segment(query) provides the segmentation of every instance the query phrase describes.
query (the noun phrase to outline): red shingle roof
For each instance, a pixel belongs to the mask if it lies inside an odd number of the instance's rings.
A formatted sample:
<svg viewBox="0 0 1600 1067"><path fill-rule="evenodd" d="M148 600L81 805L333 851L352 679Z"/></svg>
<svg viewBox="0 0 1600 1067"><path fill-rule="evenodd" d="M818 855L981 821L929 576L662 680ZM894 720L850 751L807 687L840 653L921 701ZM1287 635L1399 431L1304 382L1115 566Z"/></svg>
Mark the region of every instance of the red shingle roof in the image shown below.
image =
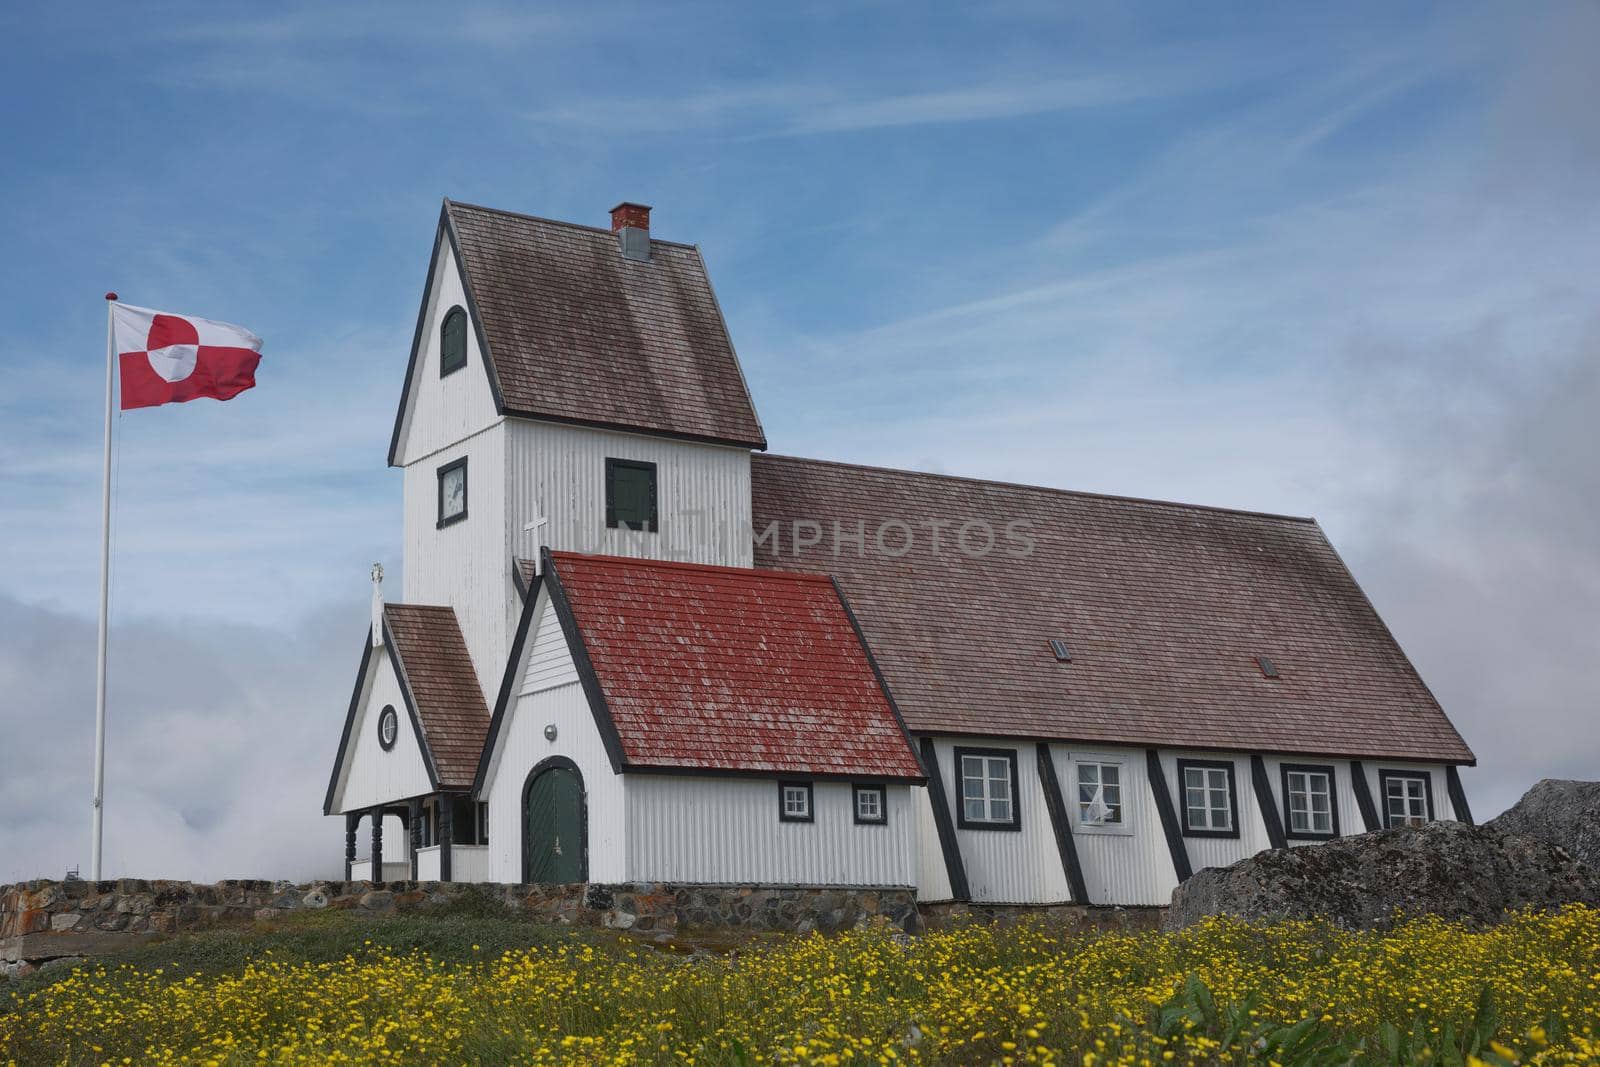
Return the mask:
<svg viewBox="0 0 1600 1067"><path fill-rule="evenodd" d="M834 574L848 599L908 727L914 733L986 734L1094 742L1461 761L1474 759L1315 521L1096 495L759 454L752 461L754 528L780 522L783 541L757 545L756 566ZM956 532L968 521L987 522L997 534L997 550L975 559L956 548ZM875 531L888 520L909 524L918 540L898 559L875 550ZM789 522L814 520L828 533L821 544L793 555ZM1023 559L1007 554L1004 525L1022 519L1035 548ZM831 544L835 519L848 536L862 523L867 551ZM944 522L941 553L931 552L929 521ZM1059 664L1048 642L1064 638L1073 660ZM1268 680L1254 659L1269 656L1282 676ZM904 535L891 527L885 542L897 551Z"/></svg>
<svg viewBox="0 0 1600 1067"><path fill-rule="evenodd" d="M471 787L488 730L489 714L452 607L389 603L384 608L394 656L415 703L426 746L433 759L441 787L454 789Z"/></svg>
<svg viewBox="0 0 1600 1067"><path fill-rule="evenodd" d="M922 770L832 582L827 577L553 552L554 572L578 628L620 743L625 764L634 769L657 767L783 774L920 779Z"/></svg>
<svg viewBox="0 0 1600 1067"><path fill-rule="evenodd" d="M505 409L516 414L615 426L765 448L765 439L699 251L693 246L653 240L649 261L632 261L621 256L616 235L605 230L446 201L444 214L457 239L463 271L479 318Z"/></svg>

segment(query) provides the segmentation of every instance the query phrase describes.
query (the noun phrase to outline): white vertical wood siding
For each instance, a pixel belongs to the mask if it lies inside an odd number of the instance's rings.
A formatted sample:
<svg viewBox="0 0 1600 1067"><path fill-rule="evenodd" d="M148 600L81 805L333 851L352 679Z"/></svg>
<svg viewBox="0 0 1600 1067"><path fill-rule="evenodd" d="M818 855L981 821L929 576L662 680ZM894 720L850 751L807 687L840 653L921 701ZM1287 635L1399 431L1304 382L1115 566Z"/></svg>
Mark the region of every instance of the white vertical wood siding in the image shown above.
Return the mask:
<svg viewBox="0 0 1600 1067"><path fill-rule="evenodd" d="M420 848L417 853L417 881L440 881L441 857L440 859L441 846L436 845ZM458 877L453 880L466 880ZM454 865L451 873L455 874Z"/></svg>
<svg viewBox="0 0 1600 1067"><path fill-rule="evenodd" d="M888 824L860 826L853 821L851 784L843 781L813 782L814 822L780 822L778 779L632 774L627 776L628 844L627 881L912 887L916 882L915 835L910 786L891 784L886 789Z"/></svg>
<svg viewBox="0 0 1600 1067"><path fill-rule="evenodd" d="M440 329L444 315L454 306L467 307L459 270L448 241L442 236L423 320L421 345L413 372L411 402L402 423L396 462L403 467L416 463L491 425L499 419L477 335L476 324L469 319L467 334L467 366L441 379L440 374Z"/></svg>
<svg viewBox="0 0 1600 1067"><path fill-rule="evenodd" d="M457 844L452 846L452 880L462 882L484 882L491 881L491 857L490 846L470 846Z"/></svg>
<svg viewBox="0 0 1600 1067"><path fill-rule="evenodd" d="M515 883L522 879L523 791L532 769L550 756L565 756L578 765L585 793L587 820L586 830L590 881L618 882L624 879L624 779L612 772L581 685L573 683L518 697L514 710L502 727L495 768L480 798L488 800L489 836L488 880ZM543 734L547 723L557 726L557 740L549 742Z"/></svg>
<svg viewBox="0 0 1600 1067"><path fill-rule="evenodd" d="M486 700L497 694L520 606L511 573L512 556L536 556L539 535L522 528L536 517L546 519L542 543L556 549L751 566L749 452L743 449L690 443L519 419L497 422L408 466L405 471L405 602L454 606ZM604 471L607 457L657 463L660 533L606 528ZM468 459L468 518L439 530L437 526L437 470L463 456Z"/></svg>
<svg viewBox="0 0 1600 1067"><path fill-rule="evenodd" d="M679 441L642 435L520 419L508 421L507 474L509 486L508 533L517 555L530 558L535 554L535 535L522 527L536 518L547 518L543 543L557 550L665 559L746 567L752 563L750 461L748 449ZM638 460L657 464L659 532L649 533L605 526L605 462L607 458Z"/></svg>
<svg viewBox="0 0 1600 1067"><path fill-rule="evenodd" d="M370 860L363 859L353 863L351 867L351 880L356 881L402 881L410 879L410 867L408 862L403 863L385 860L381 876L373 877Z"/></svg>
<svg viewBox="0 0 1600 1067"><path fill-rule="evenodd" d="M1385 800L1380 784L1380 771L1425 771L1429 774L1435 819L1440 820L1456 820L1456 815L1447 788L1447 773L1445 765L1369 759L1362 761L1369 783L1369 787L1381 828L1385 825Z"/></svg>
<svg viewBox="0 0 1600 1067"><path fill-rule="evenodd" d="M1238 837L1212 837L1184 836L1184 842L1192 868L1195 872L1208 867L1226 867L1271 845L1254 791L1250 757L1234 753L1222 753L1161 750L1160 757L1180 827L1183 825L1185 797L1183 785L1177 774L1177 759L1189 759L1233 763L1234 769L1235 799L1239 829Z"/></svg>
<svg viewBox="0 0 1600 1067"><path fill-rule="evenodd" d="M1146 753L1143 748L1050 746L1091 903L1130 906L1167 904L1178 881L1148 777ZM961 785L953 754L955 746L1017 750L1022 823L1022 832L955 830L973 902L1041 903L1066 901L1069 893L1045 808L1031 740L937 739L936 748L954 819ZM1183 837L1191 868L1224 867L1271 847L1254 784L1249 755L1164 749L1158 754L1181 826L1185 793L1176 772L1179 758L1233 763L1239 837ZM1126 834L1081 826L1076 789L1078 761L1109 761L1121 764ZM1350 761L1312 757L1263 757L1278 818L1285 818L1280 769L1284 762L1333 766L1341 836L1365 832L1353 791ZM932 901L950 898L950 890L931 810L932 796L924 789L918 799L919 899ZM1380 769L1430 771L1435 814L1440 819L1454 818L1443 765L1365 760L1370 789L1381 814Z"/></svg>
<svg viewBox="0 0 1600 1067"><path fill-rule="evenodd" d="M1151 790L1145 749L1101 747L1091 749L1054 745L1051 751L1091 904L1166 905L1178 883L1176 873ZM1077 798L1077 762L1082 761L1119 763L1125 832L1082 826Z"/></svg>
<svg viewBox="0 0 1600 1067"><path fill-rule="evenodd" d="M407 711L392 660L386 647L375 650L371 661L334 796L333 812L348 812L428 794L431 786L421 749ZM377 738L377 720L384 705L393 705L397 710L398 726L396 744L385 752ZM398 821L385 826L385 851L391 855L399 855ZM358 848L369 848L370 838L367 823L363 822Z"/></svg>
<svg viewBox="0 0 1600 1067"><path fill-rule="evenodd" d="M1014 792L1021 823L1020 831L956 828L956 839L963 861L973 902L1033 904L1070 902L1071 895L1045 802L1039 774L1035 742L1027 741L969 738L941 738L934 741L941 772L950 799L952 824L958 823L961 783L953 752L955 747L1004 749L1016 751L1018 777Z"/></svg>
<svg viewBox="0 0 1600 1067"><path fill-rule="evenodd" d="M938 795L928 786L915 786L911 788L912 808L915 816L917 871L917 899L926 902L938 902L952 899L953 893L939 837L932 804L944 802L944 798Z"/></svg>
<svg viewBox="0 0 1600 1067"><path fill-rule="evenodd" d="M519 688L519 695L530 695L547 689L578 682L579 678L575 662L568 646L559 621L547 596L541 594L535 621L531 624L527 651Z"/></svg>
<svg viewBox="0 0 1600 1067"><path fill-rule="evenodd" d="M505 423L498 423L408 468L404 472L405 540L404 603L453 606L487 703L497 696L515 625L516 595L512 579L505 505ZM437 525L437 469L464 456L468 459L467 518L440 529Z"/></svg>
<svg viewBox="0 0 1600 1067"><path fill-rule="evenodd" d="M614 774L585 694L578 681L558 623L547 597L541 596L517 682L519 694L502 724L481 798L488 802L489 842L485 864L487 881L520 882L522 875L522 794L529 774L542 760L559 755L570 759L579 767L586 796L589 875L592 882L624 882L625 841L624 778ZM541 681L529 684L527 666L541 664ZM543 733L547 724L556 726L557 738L550 742Z"/></svg>

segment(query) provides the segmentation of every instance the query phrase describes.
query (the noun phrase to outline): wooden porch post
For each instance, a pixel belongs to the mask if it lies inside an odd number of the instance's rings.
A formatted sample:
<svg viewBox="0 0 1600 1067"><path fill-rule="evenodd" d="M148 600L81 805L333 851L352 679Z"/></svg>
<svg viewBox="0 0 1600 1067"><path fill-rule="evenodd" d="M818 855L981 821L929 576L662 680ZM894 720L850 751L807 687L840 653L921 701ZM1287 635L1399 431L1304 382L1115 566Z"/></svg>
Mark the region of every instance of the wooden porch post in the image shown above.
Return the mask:
<svg viewBox="0 0 1600 1067"><path fill-rule="evenodd" d="M454 834L453 818L454 814L453 797L441 793L438 798L438 818L440 859L440 881L452 881L452 846Z"/></svg>
<svg viewBox="0 0 1600 1067"><path fill-rule="evenodd" d="M411 880L417 880L419 872L419 866L418 851L421 846L421 821L422 807L420 798L415 798L410 801L409 808L409 833L411 864Z"/></svg>
<svg viewBox="0 0 1600 1067"><path fill-rule="evenodd" d="M356 854L356 834L360 816L360 812L350 812L345 814L345 856L344 879L347 883L351 879L352 869Z"/></svg>
<svg viewBox="0 0 1600 1067"><path fill-rule="evenodd" d="M372 821L371 832L371 838L370 881L379 882L383 881L382 870L382 837L383 809L379 807L369 809Z"/></svg>

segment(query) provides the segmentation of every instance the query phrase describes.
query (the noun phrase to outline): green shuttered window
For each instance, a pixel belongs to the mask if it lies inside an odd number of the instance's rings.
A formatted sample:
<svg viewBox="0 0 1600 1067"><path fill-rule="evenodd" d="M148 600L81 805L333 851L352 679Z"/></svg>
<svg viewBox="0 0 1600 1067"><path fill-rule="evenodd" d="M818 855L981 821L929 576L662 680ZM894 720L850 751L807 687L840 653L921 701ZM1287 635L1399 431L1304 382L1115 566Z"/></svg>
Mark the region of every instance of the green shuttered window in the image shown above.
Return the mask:
<svg viewBox="0 0 1600 1067"><path fill-rule="evenodd" d="M465 366L467 359L467 318L463 309L458 306L450 309L443 321L441 328L440 367L440 376L443 377Z"/></svg>
<svg viewBox="0 0 1600 1067"><path fill-rule="evenodd" d="M608 458L606 462L606 523L608 528L625 528L638 531L655 532L658 528L657 497L657 469L655 463Z"/></svg>

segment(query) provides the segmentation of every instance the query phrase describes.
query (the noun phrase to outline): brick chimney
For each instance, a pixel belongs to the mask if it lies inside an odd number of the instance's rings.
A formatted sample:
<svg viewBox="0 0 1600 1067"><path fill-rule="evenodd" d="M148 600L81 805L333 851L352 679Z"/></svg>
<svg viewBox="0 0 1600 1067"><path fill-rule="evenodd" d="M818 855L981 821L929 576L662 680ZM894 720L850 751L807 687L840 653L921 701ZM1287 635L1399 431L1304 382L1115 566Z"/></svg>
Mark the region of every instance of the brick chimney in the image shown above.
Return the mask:
<svg viewBox="0 0 1600 1067"><path fill-rule="evenodd" d="M650 259L649 219L651 210L650 206L629 202L623 202L611 209L611 230L618 235L620 251L626 259L644 262Z"/></svg>

